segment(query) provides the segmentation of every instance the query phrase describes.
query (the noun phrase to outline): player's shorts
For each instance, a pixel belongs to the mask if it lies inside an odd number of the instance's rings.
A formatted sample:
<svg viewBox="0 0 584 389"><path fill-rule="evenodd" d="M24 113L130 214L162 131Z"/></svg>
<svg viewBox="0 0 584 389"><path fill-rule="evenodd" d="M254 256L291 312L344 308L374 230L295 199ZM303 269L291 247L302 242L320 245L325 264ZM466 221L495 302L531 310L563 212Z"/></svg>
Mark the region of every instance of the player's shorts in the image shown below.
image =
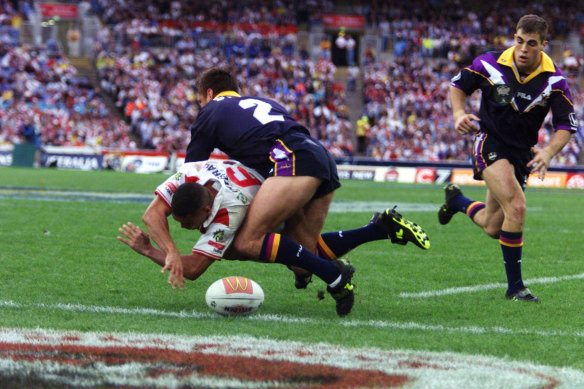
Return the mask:
<svg viewBox="0 0 584 389"><path fill-rule="evenodd" d="M506 145L497 140L494 136L480 132L475 137L473 149L473 162L474 178L477 180L483 180L482 171L488 166L501 159L506 159L514 168L516 178L523 189L524 189L531 169L526 165L533 157L533 153L528 149L517 149Z"/></svg>
<svg viewBox="0 0 584 389"><path fill-rule="evenodd" d="M319 178L323 180L316 192L314 198L322 197L334 191L341 186L338 175L336 164L332 156L324 146L306 134L301 132L289 132L275 142L270 152L270 159L273 164L273 169L269 171L269 176L309 176Z"/></svg>

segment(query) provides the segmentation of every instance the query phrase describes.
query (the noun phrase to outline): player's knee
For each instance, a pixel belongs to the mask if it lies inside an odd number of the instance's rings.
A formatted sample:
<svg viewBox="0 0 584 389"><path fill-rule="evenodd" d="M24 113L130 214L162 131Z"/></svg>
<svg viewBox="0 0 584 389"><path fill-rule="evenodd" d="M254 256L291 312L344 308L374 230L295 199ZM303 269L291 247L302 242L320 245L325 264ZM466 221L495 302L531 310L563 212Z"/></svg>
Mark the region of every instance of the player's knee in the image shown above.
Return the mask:
<svg viewBox="0 0 584 389"><path fill-rule="evenodd" d="M505 216L505 218L514 223L523 225L526 213L526 207L525 202L521 201L516 201L510 206L508 211Z"/></svg>

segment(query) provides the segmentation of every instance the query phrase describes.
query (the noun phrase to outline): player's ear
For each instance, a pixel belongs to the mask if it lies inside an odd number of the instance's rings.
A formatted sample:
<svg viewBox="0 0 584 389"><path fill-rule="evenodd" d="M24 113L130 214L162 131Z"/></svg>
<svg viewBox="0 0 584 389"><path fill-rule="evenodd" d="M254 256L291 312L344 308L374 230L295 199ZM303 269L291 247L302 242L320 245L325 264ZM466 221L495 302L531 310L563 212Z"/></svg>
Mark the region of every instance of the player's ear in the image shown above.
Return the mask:
<svg viewBox="0 0 584 389"><path fill-rule="evenodd" d="M209 88L207 90L207 101L209 101L213 100L215 96L214 95L213 89Z"/></svg>

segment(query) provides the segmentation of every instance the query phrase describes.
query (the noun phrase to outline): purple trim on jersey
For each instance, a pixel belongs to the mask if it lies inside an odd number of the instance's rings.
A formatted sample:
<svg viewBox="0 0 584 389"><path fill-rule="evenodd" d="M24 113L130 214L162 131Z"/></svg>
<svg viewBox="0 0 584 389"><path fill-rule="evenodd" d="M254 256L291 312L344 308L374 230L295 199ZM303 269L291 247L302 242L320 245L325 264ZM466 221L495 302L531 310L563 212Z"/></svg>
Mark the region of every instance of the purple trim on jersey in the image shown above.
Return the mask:
<svg viewBox="0 0 584 389"><path fill-rule="evenodd" d="M486 53L476 58L471 65L466 68L470 70L479 73L487 78L492 81L494 81L493 76L488 70L485 66L485 62L489 65L493 66L499 73L499 66L497 62L499 56L498 54L496 58L492 53ZM504 84L508 84L509 80L505 76L504 74L500 73L498 75L502 79Z"/></svg>
<svg viewBox="0 0 584 389"><path fill-rule="evenodd" d="M278 140L272 148L270 152L270 157L271 161L275 163L274 170L274 176L294 176L295 172L295 158L294 153L285 146L281 140Z"/></svg>
<svg viewBox="0 0 584 389"><path fill-rule="evenodd" d="M482 150L487 136L488 135L484 133L480 133L476 138L474 144L474 157L476 161L476 166L478 171L483 171L487 166L486 162L485 162L482 154Z"/></svg>

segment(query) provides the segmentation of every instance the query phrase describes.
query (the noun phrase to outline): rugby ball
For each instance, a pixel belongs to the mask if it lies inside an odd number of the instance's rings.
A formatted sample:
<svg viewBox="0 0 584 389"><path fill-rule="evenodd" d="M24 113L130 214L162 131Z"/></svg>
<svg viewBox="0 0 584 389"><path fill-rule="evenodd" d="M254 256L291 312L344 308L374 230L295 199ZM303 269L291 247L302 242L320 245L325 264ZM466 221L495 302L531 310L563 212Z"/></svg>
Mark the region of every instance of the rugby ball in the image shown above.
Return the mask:
<svg viewBox="0 0 584 389"><path fill-rule="evenodd" d="M244 316L256 311L262 304L264 300L264 293L261 287L254 281L248 278L239 276L233 276L220 279L211 284L207 290L205 298L208 306L214 311L223 316Z"/></svg>

